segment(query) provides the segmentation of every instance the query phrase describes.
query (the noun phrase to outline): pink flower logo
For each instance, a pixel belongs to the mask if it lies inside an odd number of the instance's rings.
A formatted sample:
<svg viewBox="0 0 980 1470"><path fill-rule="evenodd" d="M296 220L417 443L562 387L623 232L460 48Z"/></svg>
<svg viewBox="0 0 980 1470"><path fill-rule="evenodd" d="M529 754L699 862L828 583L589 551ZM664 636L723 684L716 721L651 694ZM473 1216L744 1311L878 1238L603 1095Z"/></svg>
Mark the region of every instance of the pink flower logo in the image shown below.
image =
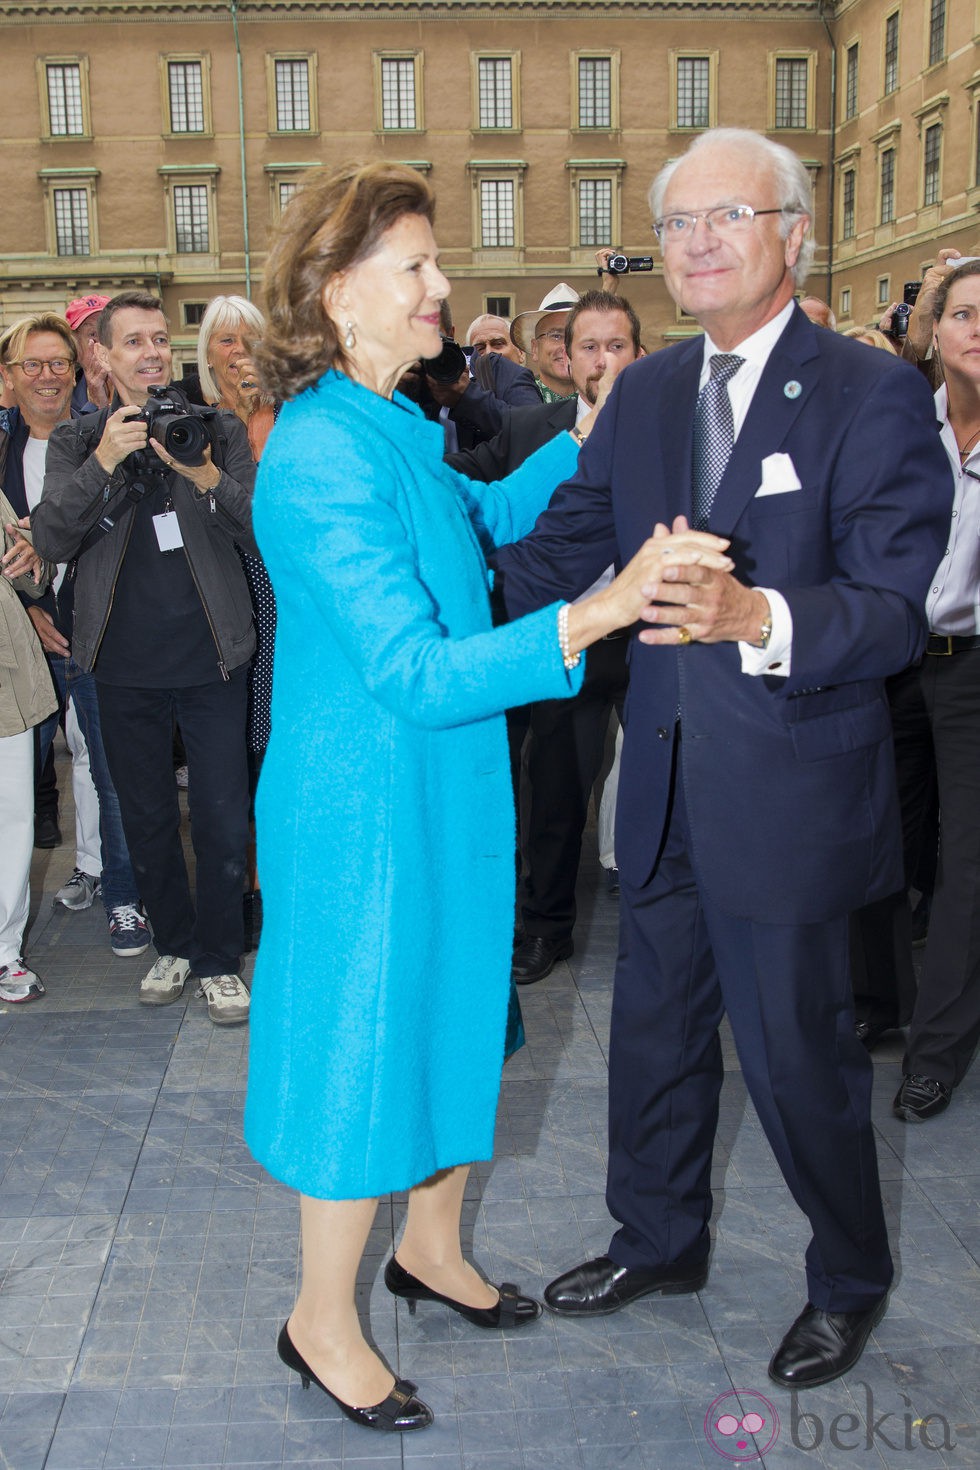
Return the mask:
<svg viewBox="0 0 980 1470"><path fill-rule="evenodd" d="M754 1390L729 1390L717 1397L708 1408L704 1422L704 1432L710 1444L720 1455L733 1462L744 1463L761 1458L775 1444L779 1431L779 1418L773 1403Z"/></svg>

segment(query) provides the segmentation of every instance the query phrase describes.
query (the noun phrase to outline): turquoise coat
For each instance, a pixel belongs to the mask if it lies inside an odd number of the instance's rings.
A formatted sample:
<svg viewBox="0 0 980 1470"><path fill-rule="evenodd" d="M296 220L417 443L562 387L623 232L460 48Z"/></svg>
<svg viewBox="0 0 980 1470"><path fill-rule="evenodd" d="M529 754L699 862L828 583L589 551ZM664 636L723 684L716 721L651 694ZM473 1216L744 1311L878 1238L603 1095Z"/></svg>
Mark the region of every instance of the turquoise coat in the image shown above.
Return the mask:
<svg viewBox="0 0 980 1470"><path fill-rule="evenodd" d="M254 503L254 530L275 590L278 610L271 735L257 796L258 867L264 898L264 928L253 981L246 1138L255 1156L274 1176L316 1198L358 1198L408 1188L445 1167L490 1157L504 1046L513 916L515 827L504 710L533 700L566 696L579 688L583 671L565 672L556 636L556 604L497 630L491 627L485 554L527 532L553 490L576 466L572 436L562 433L508 479L493 485L472 483L442 464L443 432L401 396L390 402L333 372L285 406L262 457Z"/></svg>

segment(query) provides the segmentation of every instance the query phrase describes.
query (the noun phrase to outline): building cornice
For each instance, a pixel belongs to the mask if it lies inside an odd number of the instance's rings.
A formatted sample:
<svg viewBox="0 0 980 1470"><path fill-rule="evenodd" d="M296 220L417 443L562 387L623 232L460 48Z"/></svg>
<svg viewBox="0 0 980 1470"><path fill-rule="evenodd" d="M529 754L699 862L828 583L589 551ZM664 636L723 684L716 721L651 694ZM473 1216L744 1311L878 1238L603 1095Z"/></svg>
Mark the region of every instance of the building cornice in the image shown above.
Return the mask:
<svg viewBox="0 0 980 1470"><path fill-rule="evenodd" d="M505 13L545 13L571 17L604 19L611 16L638 15L661 19L676 17L707 19L739 18L820 20L827 7L818 0L614 0L606 7L593 0L469 0L371 0L367 3L354 3L350 0L241 0L236 9L239 22L298 19L309 20L376 19L387 17L420 19L449 14L487 20ZM139 22L212 21L228 19L232 6L212 0L5 0L0 15L0 26L107 19Z"/></svg>

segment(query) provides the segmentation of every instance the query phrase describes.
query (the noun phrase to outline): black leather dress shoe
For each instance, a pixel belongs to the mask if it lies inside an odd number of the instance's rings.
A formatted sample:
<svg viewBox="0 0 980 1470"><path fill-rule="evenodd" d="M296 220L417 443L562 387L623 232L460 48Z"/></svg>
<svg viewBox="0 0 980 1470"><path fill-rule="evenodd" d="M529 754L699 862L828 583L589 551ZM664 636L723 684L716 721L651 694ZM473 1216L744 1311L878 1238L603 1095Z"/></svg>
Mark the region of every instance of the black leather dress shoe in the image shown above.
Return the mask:
<svg viewBox="0 0 980 1470"><path fill-rule="evenodd" d="M34 847L41 849L52 849L62 844L62 835L56 818L52 815L39 815L35 819Z"/></svg>
<svg viewBox="0 0 980 1470"><path fill-rule="evenodd" d="M873 1051L877 1044L887 1032L897 1029L897 1023L892 1020L884 1020L879 1018L865 1017L856 1021L855 1032L858 1040L862 1042L868 1052Z"/></svg>
<svg viewBox="0 0 980 1470"><path fill-rule="evenodd" d="M674 1264L645 1268L627 1268L618 1266L607 1256L601 1256L572 1269L550 1283L544 1293L545 1302L554 1313L567 1316L586 1316L611 1314L638 1298L653 1294L671 1295L693 1293L702 1288L707 1278L708 1266L706 1261L690 1264Z"/></svg>
<svg viewBox="0 0 980 1470"><path fill-rule="evenodd" d="M574 952L572 939L552 940L539 936L526 936L514 949L512 959L512 978L517 985L533 983L547 977L558 961L568 958Z"/></svg>
<svg viewBox="0 0 980 1470"><path fill-rule="evenodd" d="M836 1313L820 1310L809 1303L787 1332L768 1367L769 1378L787 1388L808 1388L831 1382L856 1364L874 1327L884 1314L887 1297L883 1295L868 1308L858 1311Z"/></svg>
<svg viewBox="0 0 980 1470"><path fill-rule="evenodd" d="M944 1111L951 1101L952 1092L950 1088L938 1081L918 1074L906 1074L894 1100L893 1114L904 1121L915 1122L924 1121Z"/></svg>

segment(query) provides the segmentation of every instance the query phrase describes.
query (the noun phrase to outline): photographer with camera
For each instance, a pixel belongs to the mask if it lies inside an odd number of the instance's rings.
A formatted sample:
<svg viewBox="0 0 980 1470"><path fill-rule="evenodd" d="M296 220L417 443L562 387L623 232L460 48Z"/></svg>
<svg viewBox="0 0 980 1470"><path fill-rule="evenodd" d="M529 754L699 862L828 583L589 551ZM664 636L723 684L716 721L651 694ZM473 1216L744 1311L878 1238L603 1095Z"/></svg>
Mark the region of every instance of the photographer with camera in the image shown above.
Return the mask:
<svg viewBox="0 0 980 1470"><path fill-rule="evenodd" d="M158 297L130 290L110 299L99 320L98 358L111 374L115 392L109 408L57 426L49 441L44 490L31 521L39 551L50 561L77 560L73 657L96 681L103 739L138 886L153 930L158 959L141 983L140 1001L157 1006L178 1000L189 977L197 981L212 1020L225 1025L247 1020L249 996L238 975L243 947L242 893L247 836L248 792L245 734L248 668L255 646L251 601L235 543L252 552L251 505L254 469L245 429L233 414L194 406L170 383L172 363L168 326ZM182 730L191 778L192 835L196 859L197 901L193 901L180 838L180 813L172 763L173 722Z"/></svg>

